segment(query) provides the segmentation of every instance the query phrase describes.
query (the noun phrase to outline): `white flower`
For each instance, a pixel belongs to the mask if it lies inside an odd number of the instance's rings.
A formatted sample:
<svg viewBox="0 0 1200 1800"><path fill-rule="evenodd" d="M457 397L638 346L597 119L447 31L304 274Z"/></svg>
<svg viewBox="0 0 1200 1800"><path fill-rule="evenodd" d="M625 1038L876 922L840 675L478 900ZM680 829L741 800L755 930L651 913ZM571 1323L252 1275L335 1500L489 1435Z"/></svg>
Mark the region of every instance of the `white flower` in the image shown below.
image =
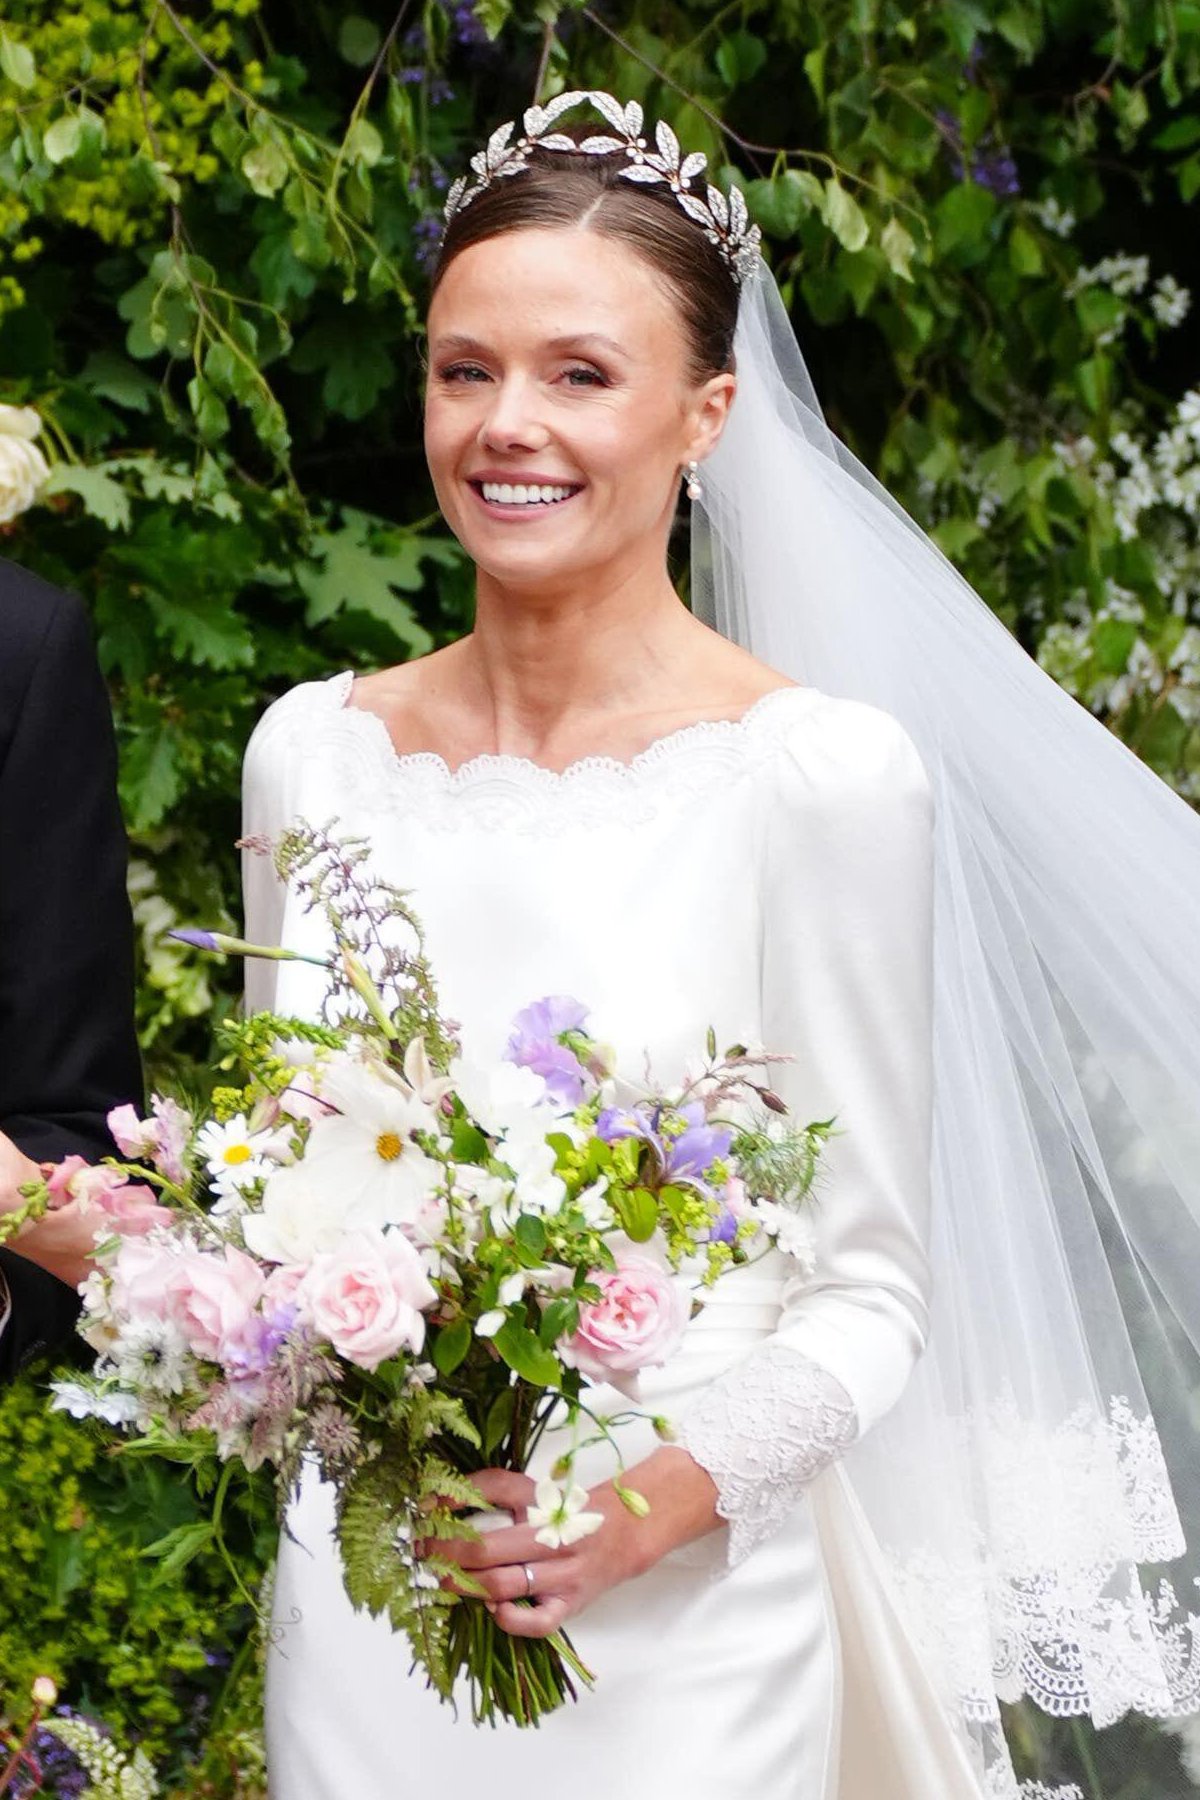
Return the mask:
<svg viewBox="0 0 1200 1800"><path fill-rule="evenodd" d="M530 1142L504 1146L505 1160L512 1169L515 1177L515 1203L518 1211L548 1215L557 1214L566 1199L566 1184L555 1171L555 1154L552 1147L540 1137Z"/></svg>
<svg viewBox="0 0 1200 1800"><path fill-rule="evenodd" d="M539 1527L535 1534L535 1540L551 1549L566 1547L599 1530L604 1523L604 1513L585 1511L589 1494L581 1486L573 1485L568 1491L552 1480L544 1479L536 1485L536 1504L527 1508L526 1521Z"/></svg>
<svg viewBox="0 0 1200 1800"><path fill-rule="evenodd" d="M188 1346L180 1331L169 1320L150 1317L132 1324L124 1331L110 1354L119 1379L128 1387L141 1388L164 1394L182 1393L188 1364Z"/></svg>
<svg viewBox="0 0 1200 1800"><path fill-rule="evenodd" d="M526 1281L526 1274L522 1271L518 1271L500 1281L498 1292L498 1303L503 1309L515 1304L523 1297Z"/></svg>
<svg viewBox="0 0 1200 1800"><path fill-rule="evenodd" d="M307 1265L317 1253L332 1250L346 1229L354 1198L349 1182L341 1179L335 1164L314 1165L306 1161L274 1171L263 1190L260 1209L246 1213L242 1219L242 1236L247 1249L262 1259L275 1263Z"/></svg>
<svg viewBox="0 0 1200 1800"><path fill-rule="evenodd" d="M413 1132L436 1133L438 1116L403 1084L348 1060L326 1069L321 1080L321 1096L338 1108L338 1114L313 1124L303 1164L315 1180L335 1179L353 1203L349 1221L356 1226L406 1225L415 1222L424 1201L443 1184L443 1170L412 1141Z"/></svg>
<svg viewBox="0 0 1200 1800"><path fill-rule="evenodd" d="M816 1267L816 1246L814 1233L809 1220L793 1208L760 1198L753 1203L753 1213L758 1219L765 1234L774 1240L779 1251L794 1258L806 1274L811 1274Z"/></svg>
<svg viewBox="0 0 1200 1800"><path fill-rule="evenodd" d="M1159 278L1152 293L1150 303L1152 314L1159 323L1167 328L1177 327L1188 313L1191 302L1191 292L1179 284L1174 277L1168 274Z"/></svg>
<svg viewBox="0 0 1200 1800"><path fill-rule="evenodd" d="M543 1139L547 1130L557 1128L558 1114L547 1104L544 1080L528 1068L502 1061L485 1067L461 1059L452 1066L450 1073L453 1086L473 1119L490 1136L505 1139L506 1145Z"/></svg>
<svg viewBox="0 0 1200 1800"><path fill-rule="evenodd" d="M475 1325L475 1336L481 1338L490 1338L495 1336L505 1322L506 1316L504 1311L497 1309L493 1309L481 1315Z"/></svg>
<svg viewBox="0 0 1200 1800"><path fill-rule="evenodd" d="M49 470L42 452L33 441L41 430L40 416L31 408L0 404L0 523L10 522L33 505L39 489L48 478Z"/></svg>
<svg viewBox="0 0 1200 1800"><path fill-rule="evenodd" d="M278 1133L253 1133L244 1114L238 1114L223 1123L214 1120L207 1123L197 1135L196 1149L204 1161L218 1195L223 1201L236 1200L253 1182L266 1179L274 1172L279 1158L288 1154L287 1140ZM234 1210L230 1205L214 1207L217 1213Z"/></svg>
<svg viewBox="0 0 1200 1800"><path fill-rule="evenodd" d="M602 1177L578 1194L575 1204L588 1228L603 1232L609 1230L615 1222L614 1215L606 1197L608 1186L607 1177Z"/></svg>
<svg viewBox="0 0 1200 1800"><path fill-rule="evenodd" d="M59 1380L51 1384L54 1397L50 1404L50 1410L67 1412L76 1421L93 1416L112 1426L132 1423L138 1416L139 1404L133 1395L120 1392L105 1392L72 1380Z"/></svg>

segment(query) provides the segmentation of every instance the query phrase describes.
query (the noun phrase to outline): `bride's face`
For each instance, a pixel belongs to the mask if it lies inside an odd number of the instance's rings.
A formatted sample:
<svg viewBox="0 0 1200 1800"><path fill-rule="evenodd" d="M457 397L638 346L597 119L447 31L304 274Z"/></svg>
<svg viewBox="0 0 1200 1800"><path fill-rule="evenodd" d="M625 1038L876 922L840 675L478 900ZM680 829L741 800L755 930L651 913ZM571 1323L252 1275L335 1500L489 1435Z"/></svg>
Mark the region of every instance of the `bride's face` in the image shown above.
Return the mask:
<svg viewBox="0 0 1200 1800"><path fill-rule="evenodd" d="M593 572L632 573L649 557L661 562L684 464L704 457L719 435L735 383L728 373L697 383L688 366L688 347L671 292L639 256L621 243L581 229L523 229L488 239L461 252L447 269L430 308L425 448L442 514L479 568L506 585L549 588Z"/></svg>

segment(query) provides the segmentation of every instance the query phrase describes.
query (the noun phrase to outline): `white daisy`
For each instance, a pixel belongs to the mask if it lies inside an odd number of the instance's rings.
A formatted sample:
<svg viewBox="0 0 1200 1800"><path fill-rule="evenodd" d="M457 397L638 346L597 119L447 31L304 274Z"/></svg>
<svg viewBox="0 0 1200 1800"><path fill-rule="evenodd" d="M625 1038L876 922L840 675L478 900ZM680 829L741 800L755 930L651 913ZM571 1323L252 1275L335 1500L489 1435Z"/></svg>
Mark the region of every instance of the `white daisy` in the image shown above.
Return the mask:
<svg viewBox="0 0 1200 1800"><path fill-rule="evenodd" d="M278 1156L286 1153L286 1142L276 1134L251 1131L245 1115L239 1114L224 1122L209 1121L198 1134L195 1147L205 1163L220 1201L237 1198L255 1181L266 1179L276 1169Z"/></svg>
<svg viewBox="0 0 1200 1800"><path fill-rule="evenodd" d="M346 1062L328 1069L322 1078L321 1097L338 1108L338 1113L313 1124L303 1163L311 1178L324 1183L332 1174L351 1201L350 1224L379 1226L415 1224L425 1200L442 1185L443 1169L413 1142L413 1132L437 1133L439 1116L405 1086L365 1067Z"/></svg>

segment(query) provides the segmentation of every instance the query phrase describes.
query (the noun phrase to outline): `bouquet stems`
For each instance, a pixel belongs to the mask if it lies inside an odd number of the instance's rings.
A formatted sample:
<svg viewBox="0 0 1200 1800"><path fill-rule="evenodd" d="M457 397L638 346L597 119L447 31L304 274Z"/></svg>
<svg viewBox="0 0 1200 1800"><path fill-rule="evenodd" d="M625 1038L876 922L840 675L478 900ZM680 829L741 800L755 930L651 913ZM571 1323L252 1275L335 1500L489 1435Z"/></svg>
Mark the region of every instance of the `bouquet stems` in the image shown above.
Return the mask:
<svg viewBox="0 0 1200 1800"><path fill-rule="evenodd" d="M519 1638L504 1631L480 1602L467 1599L456 1608L450 1626L449 1663L454 1674L466 1673L469 1683L473 1722L494 1725L499 1717L522 1727L537 1726L542 1716L578 1696L573 1676L589 1689L595 1682L564 1630L544 1639Z"/></svg>

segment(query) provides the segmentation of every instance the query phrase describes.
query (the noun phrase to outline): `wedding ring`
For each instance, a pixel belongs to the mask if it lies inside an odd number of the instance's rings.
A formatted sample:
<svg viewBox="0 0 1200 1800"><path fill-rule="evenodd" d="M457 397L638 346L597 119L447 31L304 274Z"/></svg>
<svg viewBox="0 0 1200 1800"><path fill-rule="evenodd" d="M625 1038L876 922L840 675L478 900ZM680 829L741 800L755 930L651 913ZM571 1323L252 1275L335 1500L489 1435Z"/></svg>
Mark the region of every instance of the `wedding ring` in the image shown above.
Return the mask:
<svg viewBox="0 0 1200 1800"><path fill-rule="evenodd" d="M533 1598L534 1580L534 1572L532 1566L527 1563L523 1565L526 1583L526 1598Z"/></svg>

